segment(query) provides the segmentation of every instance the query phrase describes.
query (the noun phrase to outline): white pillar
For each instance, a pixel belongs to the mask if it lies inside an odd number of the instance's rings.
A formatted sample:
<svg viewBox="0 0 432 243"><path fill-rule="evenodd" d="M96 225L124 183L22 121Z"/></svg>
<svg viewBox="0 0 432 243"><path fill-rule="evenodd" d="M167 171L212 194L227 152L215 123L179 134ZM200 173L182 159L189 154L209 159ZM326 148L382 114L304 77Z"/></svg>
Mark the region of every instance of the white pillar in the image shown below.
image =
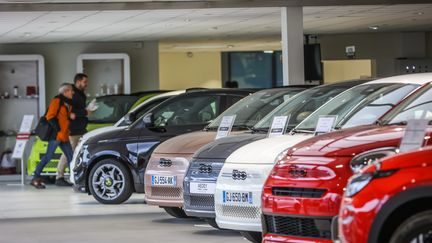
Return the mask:
<svg viewBox="0 0 432 243"><path fill-rule="evenodd" d="M302 7L281 7L281 30L282 36L283 80L283 85L301 84L305 84L304 75L304 65L303 42L303 11Z"/></svg>

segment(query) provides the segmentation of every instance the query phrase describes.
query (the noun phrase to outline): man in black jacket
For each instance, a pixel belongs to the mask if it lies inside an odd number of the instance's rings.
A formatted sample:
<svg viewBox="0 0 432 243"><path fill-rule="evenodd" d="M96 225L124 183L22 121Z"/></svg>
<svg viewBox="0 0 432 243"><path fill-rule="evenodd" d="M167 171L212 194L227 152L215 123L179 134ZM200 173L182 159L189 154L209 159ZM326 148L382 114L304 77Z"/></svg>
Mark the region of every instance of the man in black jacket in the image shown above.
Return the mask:
<svg viewBox="0 0 432 243"><path fill-rule="evenodd" d="M90 111L86 110L86 96L85 91L88 85L88 79L87 75L82 73L77 73L74 78L74 93L72 101L72 111L75 115L75 119L70 121L69 129L70 131L69 139L73 150L77 145L80 138L87 132L86 128L88 121L87 117L90 113ZM71 184L64 179L64 175L65 169L68 163L66 157L62 155L58 164L57 170L56 185L59 186L71 186Z"/></svg>

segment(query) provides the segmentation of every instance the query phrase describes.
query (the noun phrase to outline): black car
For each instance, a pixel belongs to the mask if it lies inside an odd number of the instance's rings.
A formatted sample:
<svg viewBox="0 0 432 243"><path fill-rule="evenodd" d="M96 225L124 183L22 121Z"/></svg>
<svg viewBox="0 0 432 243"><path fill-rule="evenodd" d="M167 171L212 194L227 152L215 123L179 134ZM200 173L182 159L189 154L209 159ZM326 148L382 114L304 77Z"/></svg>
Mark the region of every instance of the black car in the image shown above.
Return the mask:
<svg viewBox="0 0 432 243"><path fill-rule="evenodd" d="M255 91L249 90L227 89L211 89L207 90L193 90L172 98L160 104L125 129L107 132L91 138L84 144L79 152L77 163L73 171L77 188L92 195L98 201L105 204L120 204L129 198L133 192L144 193L144 172L149 158L154 148L162 142L172 137L182 134L203 129L206 125L233 104Z"/></svg>

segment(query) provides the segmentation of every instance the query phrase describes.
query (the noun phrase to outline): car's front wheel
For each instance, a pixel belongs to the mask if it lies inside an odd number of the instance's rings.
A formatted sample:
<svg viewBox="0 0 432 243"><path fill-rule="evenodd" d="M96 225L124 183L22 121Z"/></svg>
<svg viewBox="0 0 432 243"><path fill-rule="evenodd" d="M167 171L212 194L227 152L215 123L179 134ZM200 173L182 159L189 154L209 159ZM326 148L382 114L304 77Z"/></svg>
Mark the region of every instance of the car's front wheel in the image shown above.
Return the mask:
<svg viewBox="0 0 432 243"><path fill-rule="evenodd" d="M167 213L172 216L176 218L187 218L190 216L187 216L183 209L178 207L163 207L163 208L166 212Z"/></svg>
<svg viewBox="0 0 432 243"><path fill-rule="evenodd" d="M100 161L94 166L90 172L88 180L90 192L97 201L103 204L120 204L124 202L129 199L133 191L132 186L130 173L128 169L125 165L118 161L114 159L105 159Z"/></svg>
<svg viewBox="0 0 432 243"><path fill-rule="evenodd" d="M248 240L255 243L261 243L262 239L262 234L261 232L245 231L240 231L241 235Z"/></svg>
<svg viewBox="0 0 432 243"><path fill-rule="evenodd" d="M411 217L406 220L396 229L391 238L390 243L396 243L415 242L413 243L422 242L432 242L432 210L421 212Z"/></svg>

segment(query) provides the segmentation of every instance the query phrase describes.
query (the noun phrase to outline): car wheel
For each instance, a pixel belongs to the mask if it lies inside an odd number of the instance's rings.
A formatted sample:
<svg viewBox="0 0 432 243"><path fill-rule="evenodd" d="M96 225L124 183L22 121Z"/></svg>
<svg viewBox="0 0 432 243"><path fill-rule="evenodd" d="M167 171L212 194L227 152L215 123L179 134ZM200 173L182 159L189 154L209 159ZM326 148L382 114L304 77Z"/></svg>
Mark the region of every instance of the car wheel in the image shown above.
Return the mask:
<svg viewBox="0 0 432 243"><path fill-rule="evenodd" d="M262 234L261 232L245 231L240 231L241 235L248 240L255 243L261 243L262 239Z"/></svg>
<svg viewBox="0 0 432 243"><path fill-rule="evenodd" d="M190 216L187 216L183 209L178 207L163 207L163 208L166 212L167 213L172 216L176 218L187 218Z"/></svg>
<svg viewBox="0 0 432 243"><path fill-rule="evenodd" d="M120 204L129 199L133 191L132 186L130 173L128 168L120 162L114 159L104 159L99 162L94 166L90 172L88 180L90 191L94 198L99 202L103 204Z"/></svg>
<svg viewBox="0 0 432 243"><path fill-rule="evenodd" d="M217 224L215 218L205 218L205 221L211 226L217 229L221 229Z"/></svg>
<svg viewBox="0 0 432 243"><path fill-rule="evenodd" d="M427 242L432 242L432 210L428 210L430 211L421 212L411 217L406 220L396 229L391 238L390 243L401 243L410 242L414 243Z"/></svg>

